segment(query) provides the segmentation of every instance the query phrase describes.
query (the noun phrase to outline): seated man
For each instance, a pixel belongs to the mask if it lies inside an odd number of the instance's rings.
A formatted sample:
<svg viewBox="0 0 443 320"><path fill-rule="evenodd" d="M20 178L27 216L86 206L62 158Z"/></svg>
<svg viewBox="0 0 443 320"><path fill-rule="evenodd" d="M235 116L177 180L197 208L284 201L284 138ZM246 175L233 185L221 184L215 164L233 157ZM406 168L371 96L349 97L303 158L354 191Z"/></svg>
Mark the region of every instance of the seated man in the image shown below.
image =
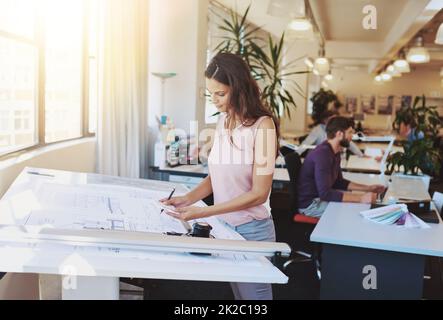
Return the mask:
<svg viewBox="0 0 443 320"><path fill-rule="evenodd" d="M346 202L375 203L376 199L377 193L382 193L386 188L382 185L364 185L351 182L343 178L340 165L341 159L340 155L344 148L348 147L354 133L353 126L353 120L343 117L335 117L328 122L326 128L327 136L328 140L322 143L309 153L304 162L301 169L298 180L298 191L299 211L307 216L320 217L323 213L327 206L328 202ZM353 193L347 191L361 191L365 193Z"/></svg>

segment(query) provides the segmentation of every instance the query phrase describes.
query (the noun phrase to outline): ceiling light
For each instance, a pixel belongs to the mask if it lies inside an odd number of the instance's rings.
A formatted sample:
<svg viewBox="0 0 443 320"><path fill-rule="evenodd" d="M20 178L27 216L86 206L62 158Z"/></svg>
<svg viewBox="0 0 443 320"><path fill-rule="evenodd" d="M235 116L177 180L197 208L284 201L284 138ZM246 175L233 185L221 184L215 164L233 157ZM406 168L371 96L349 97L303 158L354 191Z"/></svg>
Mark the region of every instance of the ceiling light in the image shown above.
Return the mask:
<svg viewBox="0 0 443 320"><path fill-rule="evenodd" d="M330 71L325 77L324 79L327 81L332 81L334 78L332 74L331 73Z"/></svg>
<svg viewBox="0 0 443 320"><path fill-rule="evenodd" d="M388 66L386 70L386 71L392 75L394 74L396 70L393 64L392 64Z"/></svg>
<svg viewBox="0 0 443 320"><path fill-rule="evenodd" d="M443 45L443 23L442 23L439 28L436 36L435 43L441 45Z"/></svg>
<svg viewBox="0 0 443 320"><path fill-rule="evenodd" d="M402 77L402 73L397 70L395 70L392 75L392 77L396 77L397 78Z"/></svg>
<svg viewBox="0 0 443 320"><path fill-rule="evenodd" d="M304 59L304 62L306 66L310 69L313 69L314 67L314 63L311 58L308 57Z"/></svg>
<svg viewBox="0 0 443 320"><path fill-rule="evenodd" d="M392 77L389 73L383 72L381 75L382 80L385 82L387 82L392 81Z"/></svg>
<svg viewBox="0 0 443 320"><path fill-rule="evenodd" d="M392 76L393 77L401 77L402 74L398 71L394 64L392 64L387 67L386 72Z"/></svg>
<svg viewBox="0 0 443 320"><path fill-rule="evenodd" d="M376 75L378 76L375 76L374 80L379 83L381 83L383 80L381 76L380 75Z"/></svg>
<svg viewBox="0 0 443 320"><path fill-rule="evenodd" d="M317 58L314 65L314 69L318 71L319 75L325 76L324 75L328 74L330 67L328 59L323 57L318 57L320 58Z"/></svg>
<svg viewBox="0 0 443 320"><path fill-rule="evenodd" d="M430 56L428 50L424 47L423 46L423 37L420 36L416 38L416 41L414 45L409 51L407 56L407 60L411 63L415 63L419 64L422 63L426 63L430 61Z"/></svg>
<svg viewBox="0 0 443 320"><path fill-rule="evenodd" d="M395 67L399 72L404 73L408 73L411 71L410 68L408 61L401 57L395 61L394 64Z"/></svg>
<svg viewBox="0 0 443 320"><path fill-rule="evenodd" d="M324 47L321 47L319 54L319 56L315 61L314 65L314 69L315 69L318 71L319 75L324 76L328 74L330 70L330 66L329 61L326 57L325 59L325 52Z"/></svg>
<svg viewBox="0 0 443 320"><path fill-rule="evenodd" d="M304 18L296 18L298 19L293 19L288 25L288 29L294 31L303 31L305 32L310 31L314 28L313 27L311 23L308 19Z"/></svg>

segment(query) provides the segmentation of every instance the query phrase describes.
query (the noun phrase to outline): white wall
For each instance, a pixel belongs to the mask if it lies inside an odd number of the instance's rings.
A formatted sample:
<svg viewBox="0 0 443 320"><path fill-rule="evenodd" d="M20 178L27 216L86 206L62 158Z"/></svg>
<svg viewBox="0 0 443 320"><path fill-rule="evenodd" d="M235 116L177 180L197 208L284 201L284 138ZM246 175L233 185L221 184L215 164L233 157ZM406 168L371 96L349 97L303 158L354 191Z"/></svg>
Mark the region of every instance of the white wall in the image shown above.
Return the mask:
<svg viewBox="0 0 443 320"><path fill-rule="evenodd" d="M304 131L306 128L307 106L308 94L308 88L309 78L314 75L303 74L292 76L291 79L297 82L305 94L305 96L301 96L295 91L290 89L298 107L294 110L291 106L291 119L285 116L285 117L281 119L281 132L285 132ZM290 61L296 59L306 56L315 57L318 52L318 43L311 41L305 41L297 40L292 43L287 43L286 61ZM295 66L296 71L308 70L304 63L304 59L300 59Z"/></svg>
<svg viewBox="0 0 443 320"><path fill-rule="evenodd" d="M390 95L403 95L420 96L424 94L430 101L430 104L434 105L436 101L430 98L443 98L443 88L441 85L441 78L439 75L439 70L413 70L410 74L405 74L400 78L394 78L392 82L388 82L381 85L375 83L373 75L368 74L367 70L355 71L349 71L341 69L333 69L334 80L329 83L329 88L338 94L339 98L344 102L344 97L350 95L358 97L358 104L360 108L361 95L375 95L376 97ZM285 118L282 122L282 132L301 131L307 129L307 124L310 123L310 117L307 113L307 100L304 101L296 95L299 106L296 111L294 119L290 120ZM308 53L307 46L299 45L297 49L289 56L295 56L302 48ZM382 122L386 116L371 116L372 120ZM299 84L305 84L303 76L299 76ZM311 73L310 79L313 80L319 78ZM308 84L303 87L308 91ZM306 91L309 100L310 92ZM440 113L443 114L443 108L440 108ZM315 81L310 82L310 86L317 81ZM395 111L392 116L392 121L395 116ZM315 49L312 49L315 57Z"/></svg>
<svg viewBox="0 0 443 320"><path fill-rule="evenodd" d="M396 96L409 95L413 97L425 95L427 98L427 104L439 107L440 114L443 115L443 89L441 86L441 79L439 75L439 70L426 70L416 70L404 75L400 78L395 78L390 82L380 84L376 84L372 75L367 74L367 72L353 72L341 70L336 70L334 73L335 78L331 83L330 88L336 92L343 102L346 95L354 96L358 98L358 112L361 112L361 99L362 95L372 95L376 97L376 110L378 110L379 101L379 97L392 95ZM395 118L395 108L390 116L377 114L365 117L363 124L366 128L379 129L390 129Z"/></svg>
<svg viewBox="0 0 443 320"><path fill-rule="evenodd" d="M165 90L164 113L170 117L176 127L190 133L190 122L197 120L199 124L199 130L203 129L205 117L205 81L204 72L206 65L207 35L207 24L208 0L150 0L149 13L149 72L176 72L177 76L166 81ZM150 73L149 80L149 87L148 110L149 118L148 165L154 165L154 145L158 134L156 116L160 116L161 110L161 80Z"/></svg>
<svg viewBox="0 0 443 320"><path fill-rule="evenodd" d="M204 97L200 97L200 91L205 89L204 73L206 61L207 27L207 16L208 0L150 0L149 31L149 64L150 72L176 72L177 76L166 81L165 90L165 113L172 118L177 127L189 131L189 122L197 119L204 120ZM161 83L160 79L150 75L149 82L149 102L150 126L156 126L155 115L160 115L161 103Z"/></svg>
<svg viewBox="0 0 443 320"><path fill-rule="evenodd" d="M437 95L443 96L443 89L440 84L439 70L431 71L414 71L404 75L400 78L395 78L390 82L384 83L380 85L375 84L373 76L364 71L356 71L334 70L335 79L330 82L330 88L335 91L340 95L352 95L372 94L381 95L425 95L429 97L434 97Z"/></svg>
<svg viewBox="0 0 443 320"><path fill-rule="evenodd" d="M25 154L17 158L7 160L0 162L0 196L3 195L19 173L27 166L82 172L95 172L96 162L96 142L95 138L89 138L75 141L63 143L36 150ZM0 300L9 299L39 299L38 284L38 276L35 274L19 274L9 273L0 282Z"/></svg>

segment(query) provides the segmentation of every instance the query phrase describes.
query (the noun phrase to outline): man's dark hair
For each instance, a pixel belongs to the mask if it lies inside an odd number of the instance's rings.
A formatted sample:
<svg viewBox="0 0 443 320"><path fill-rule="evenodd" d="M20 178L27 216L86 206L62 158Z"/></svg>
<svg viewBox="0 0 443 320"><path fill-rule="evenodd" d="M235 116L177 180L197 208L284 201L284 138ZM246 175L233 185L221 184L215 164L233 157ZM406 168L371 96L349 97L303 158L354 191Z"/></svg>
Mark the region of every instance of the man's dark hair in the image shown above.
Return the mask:
<svg viewBox="0 0 443 320"><path fill-rule="evenodd" d="M334 117L329 120L326 126L326 131L328 139L334 139L336 135L336 133L341 131L345 131L352 127L353 129L354 127L354 121L350 118L343 117L339 116L335 117Z"/></svg>

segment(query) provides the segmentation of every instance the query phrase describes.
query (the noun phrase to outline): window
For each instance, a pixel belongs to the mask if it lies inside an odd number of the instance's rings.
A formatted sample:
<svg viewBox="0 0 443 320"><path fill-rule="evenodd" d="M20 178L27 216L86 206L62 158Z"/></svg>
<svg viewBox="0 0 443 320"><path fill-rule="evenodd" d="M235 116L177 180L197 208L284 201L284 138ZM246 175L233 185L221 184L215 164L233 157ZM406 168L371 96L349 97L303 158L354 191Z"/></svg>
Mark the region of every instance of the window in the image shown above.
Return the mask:
<svg viewBox="0 0 443 320"><path fill-rule="evenodd" d="M46 69L45 98L45 139L47 143L80 137L82 133L82 88L83 36L83 1L47 0L45 14L45 65Z"/></svg>
<svg viewBox="0 0 443 320"><path fill-rule="evenodd" d="M34 146L82 137L86 134L95 132L97 96L98 82L90 83L91 73L97 75L96 32L90 39L87 30L89 9L98 10L98 0L0 0L0 156L18 150ZM95 62L87 58L88 47L95 47ZM92 112L87 105L92 105ZM91 62L91 68L87 65Z"/></svg>
<svg viewBox="0 0 443 320"><path fill-rule="evenodd" d="M220 30L218 26L222 24L223 19L230 20L229 14L225 11L212 3L210 3L208 17L208 44L206 60L207 60L207 65L209 64L213 56L216 54L215 49L218 44L225 35L224 31ZM218 110L212 102L210 96L208 92L206 92L207 100L206 98L205 113L205 124L214 124L218 122L218 117L213 115L218 113Z"/></svg>
<svg viewBox="0 0 443 320"><path fill-rule="evenodd" d="M99 7L100 3L99 0L89 1L90 8L89 6L89 86L88 90L89 94L89 107L88 111L89 117L89 133L96 133L97 123L98 101L98 89L99 81L98 72L99 68L98 63L98 45L99 41L98 34L98 27L100 19L99 11Z"/></svg>
<svg viewBox="0 0 443 320"><path fill-rule="evenodd" d="M0 30L22 37L29 39L34 39L35 34L36 10L39 0L0 0Z"/></svg>
<svg viewBox="0 0 443 320"><path fill-rule="evenodd" d="M35 121L37 112L37 92L36 88L37 52L37 46L32 39L22 39L17 36L0 33L0 154L9 152L34 145L37 141L37 134ZM14 30L13 25L8 26L0 18L1 23L0 26L8 30ZM7 8L11 8L11 3L8 1L0 1L0 4L8 4ZM27 34L31 34L33 30L28 30ZM20 30L25 33L25 29Z"/></svg>

